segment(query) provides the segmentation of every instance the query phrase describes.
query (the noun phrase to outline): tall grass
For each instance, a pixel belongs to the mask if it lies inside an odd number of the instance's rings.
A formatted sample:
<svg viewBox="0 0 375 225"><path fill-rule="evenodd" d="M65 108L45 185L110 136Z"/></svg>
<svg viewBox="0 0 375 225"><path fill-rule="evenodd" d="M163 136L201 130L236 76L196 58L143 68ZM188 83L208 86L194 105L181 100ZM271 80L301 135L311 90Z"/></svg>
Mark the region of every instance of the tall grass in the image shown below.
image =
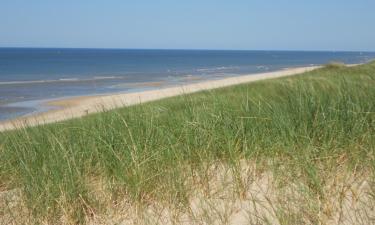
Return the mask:
<svg viewBox="0 0 375 225"><path fill-rule="evenodd" d="M323 200L329 197L324 188L339 168L360 174L369 174L370 180L375 176L375 63L355 67L329 66L300 76L264 81L186 95L87 116L83 118L15 131L0 133L0 190L21 190L21 200L26 208L26 217L30 223L38 223L42 221L53 224L63 221L70 223L84 223L87 219L113 205L126 200L131 204L149 204L154 202L181 207L186 206L197 187L208 189L208 172L213 165L224 163L239 177L233 181L236 185L237 196L242 197L244 187L241 177L241 162L253 162L260 165L266 171L273 171L274 177L282 183L298 180L306 185L306 193L313 199ZM297 216L289 216L279 213L281 223L287 224L296 223ZM99 195L97 189L105 189L109 195ZM317 216L310 216L310 223L318 222ZM312 208L311 215L318 213L319 209Z"/></svg>

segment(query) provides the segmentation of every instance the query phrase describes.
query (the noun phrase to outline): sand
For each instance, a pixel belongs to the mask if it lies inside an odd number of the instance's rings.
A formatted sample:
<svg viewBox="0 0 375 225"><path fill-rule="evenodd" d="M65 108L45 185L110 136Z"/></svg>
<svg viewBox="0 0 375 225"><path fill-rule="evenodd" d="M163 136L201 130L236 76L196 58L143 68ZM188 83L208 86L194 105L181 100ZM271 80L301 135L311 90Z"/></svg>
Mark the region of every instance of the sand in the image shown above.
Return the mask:
<svg viewBox="0 0 375 225"><path fill-rule="evenodd" d="M97 96L86 96L70 98L59 100L51 101L44 103L50 106L57 106L57 108L49 111L32 115L21 117L6 121L0 123L0 131L11 130L28 126L33 126L56 122L74 118L82 117L86 115L116 108L134 105L170 97L223 87L262 80L290 76L295 75L310 71L319 68L319 66L312 66L310 67L303 67L280 70L280 71L246 75L221 79L219 80L202 81L202 82L171 87L154 90L132 93L112 94Z"/></svg>

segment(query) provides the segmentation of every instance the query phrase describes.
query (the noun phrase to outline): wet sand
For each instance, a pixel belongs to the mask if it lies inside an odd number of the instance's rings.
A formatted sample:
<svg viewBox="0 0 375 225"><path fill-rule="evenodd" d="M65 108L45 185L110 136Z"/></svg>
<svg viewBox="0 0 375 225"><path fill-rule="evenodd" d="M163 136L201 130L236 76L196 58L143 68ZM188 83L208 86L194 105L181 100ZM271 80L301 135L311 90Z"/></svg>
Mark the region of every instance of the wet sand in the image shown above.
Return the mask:
<svg viewBox="0 0 375 225"><path fill-rule="evenodd" d="M81 117L92 113L96 113L116 108L134 105L170 97L223 87L239 84L252 82L260 80L270 79L295 75L310 71L319 68L319 66L312 66L310 67L305 67L286 69L278 71L265 73L253 74L227 78L216 80L204 81L196 83L164 88L153 90L131 93L112 94L97 96L84 96L46 102L45 104L49 106L56 106L59 108L45 112L18 118L6 121L0 122L0 131L11 130L24 127L25 126L34 126L61 121L73 118Z"/></svg>

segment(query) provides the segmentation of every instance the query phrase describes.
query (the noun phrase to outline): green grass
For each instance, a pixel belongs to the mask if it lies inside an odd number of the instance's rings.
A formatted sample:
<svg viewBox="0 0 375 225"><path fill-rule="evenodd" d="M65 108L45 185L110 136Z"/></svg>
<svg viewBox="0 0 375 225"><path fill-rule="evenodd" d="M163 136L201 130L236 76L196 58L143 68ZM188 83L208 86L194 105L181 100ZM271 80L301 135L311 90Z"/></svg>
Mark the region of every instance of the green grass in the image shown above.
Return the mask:
<svg viewBox="0 0 375 225"><path fill-rule="evenodd" d="M112 204L126 200L133 204L147 204L157 202L182 207L186 206L196 187L205 187L209 167L218 163L223 163L240 176L240 161L253 162L265 171L272 171L279 184L298 181L305 184L304 192L313 199L321 201L328 198L325 188L333 174L339 174L338 170L342 168L349 173L364 174L373 182L375 166L375 62L355 67L330 66L299 76L258 82L176 97L145 104L105 112L63 122L4 133L0 133L0 190L20 189L22 194L21 198L30 222L35 223L41 222L56 223L65 215L73 223L83 223L93 214L99 214ZM299 215L287 215L279 213L281 224L298 223ZM319 219L316 214L320 209L311 208L310 223L317 223ZM109 195L100 196L95 193L97 186L103 186ZM242 179L237 179L237 196L241 196Z"/></svg>

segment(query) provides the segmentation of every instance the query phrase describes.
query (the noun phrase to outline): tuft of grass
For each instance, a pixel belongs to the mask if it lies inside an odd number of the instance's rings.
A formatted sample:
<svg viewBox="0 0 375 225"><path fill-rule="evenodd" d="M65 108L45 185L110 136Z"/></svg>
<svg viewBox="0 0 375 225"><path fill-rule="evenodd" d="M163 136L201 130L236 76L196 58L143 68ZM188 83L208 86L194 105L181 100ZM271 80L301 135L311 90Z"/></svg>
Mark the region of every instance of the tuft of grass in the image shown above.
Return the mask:
<svg viewBox="0 0 375 225"><path fill-rule="evenodd" d="M338 69L346 67L346 64L342 62L337 61L333 61L329 63L324 66L325 68L330 69Z"/></svg>
<svg viewBox="0 0 375 225"><path fill-rule="evenodd" d="M223 188L231 186L232 199L223 204L228 204L236 199L246 200L252 196L250 185L261 174L271 173L277 196L261 200L270 204L275 219L263 218L263 222L276 221L280 224L307 223L326 223L338 209L330 205L332 194L341 181L336 184L331 182L349 173L368 182L374 182L375 155L375 63L348 68L335 64L298 76L240 85L176 97L87 116L83 118L19 130L0 133L0 191L20 189L24 218L28 219L27 223L58 223L81 224L94 219L99 215L109 213L108 209L123 204L138 206L143 208L156 203L168 207L175 207L179 213L189 208L197 190L202 190L203 196L215 197L218 184L211 182L214 176L228 174L225 170L230 171L229 180ZM230 220L229 213L217 213L223 223ZM213 213L202 209L207 220L213 217ZM243 171L254 166L258 169L252 174ZM361 222L369 222L370 218L361 218ZM373 187L368 194L375 197ZM292 190L293 195L282 194ZM213 203L211 208L221 206ZM223 170L216 165L225 165ZM347 187L358 183L354 181Z"/></svg>

